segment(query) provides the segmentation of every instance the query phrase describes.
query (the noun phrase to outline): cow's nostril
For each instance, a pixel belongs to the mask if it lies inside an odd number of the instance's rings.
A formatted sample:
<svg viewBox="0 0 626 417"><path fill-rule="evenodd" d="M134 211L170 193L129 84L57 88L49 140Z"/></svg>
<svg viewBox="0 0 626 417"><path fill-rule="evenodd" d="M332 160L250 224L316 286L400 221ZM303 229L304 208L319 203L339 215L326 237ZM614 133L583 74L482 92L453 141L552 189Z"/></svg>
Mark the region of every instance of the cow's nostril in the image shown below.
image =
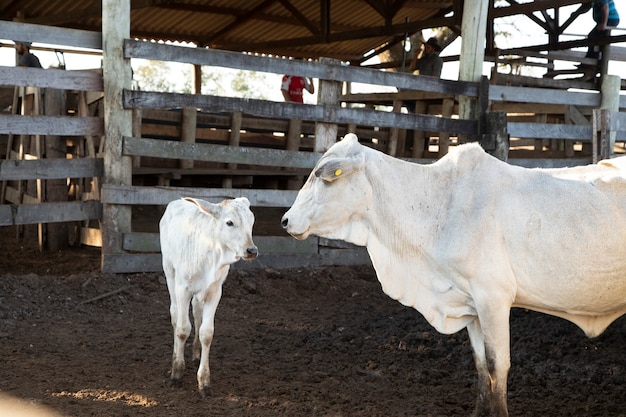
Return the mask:
<svg viewBox="0 0 626 417"><path fill-rule="evenodd" d="M281 225L283 229L286 229L288 225L288 218L284 217L281 222Z"/></svg>
<svg viewBox="0 0 626 417"><path fill-rule="evenodd" d="M250 247L246 249L246 251L250 258L251 257L256 257L258 254L258 249L255 245L254 247Z"/></svg>

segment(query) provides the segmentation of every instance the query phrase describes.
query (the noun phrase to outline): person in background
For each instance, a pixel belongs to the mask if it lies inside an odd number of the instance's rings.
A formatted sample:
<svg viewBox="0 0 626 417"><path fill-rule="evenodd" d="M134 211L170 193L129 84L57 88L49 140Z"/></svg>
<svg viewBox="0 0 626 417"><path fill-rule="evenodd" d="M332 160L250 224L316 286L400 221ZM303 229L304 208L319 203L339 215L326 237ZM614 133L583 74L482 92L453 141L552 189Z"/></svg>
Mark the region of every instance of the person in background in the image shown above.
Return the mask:
<svg viewBox="0 0 626 417"><path fill-rule="evenodd" d="M281 89L285 101L303 103L303 90L305 90L312 94L315 92L314 86L311 78L307 77L294 76L290 75L283 75Z"/></svg>
<svg viewBox="0 0 626 417"><path fill-rule="evenodd" d="M31 42L14 41L17 54L19 55L18 66L27 67L31 67L42 68L42 66L37 56L36 56L30 52Z"/></svg>
<svg viewBox="0 0 626 417"><path fill-rule="evenodd" d="M440 77L442 72L443 60L439 55L442 49L438 42L435 38L431 38L426 42L424 43L420 53L416 54L409 67L411 71L417 70L420 75Z"/></svg>
<svg viewBox="0 0 626 417"><path fill-rule="evenodd" d="M591 40L598 39L609 35L609 31L606 27L614 27L618 25L620 20L618 13L613 0L600 0L592 2L592 15L596 25L588 35L588 39ZM590 45L587 52L586 57L598 59L599 60L601 58L599 48L594 45Z"/></svg>

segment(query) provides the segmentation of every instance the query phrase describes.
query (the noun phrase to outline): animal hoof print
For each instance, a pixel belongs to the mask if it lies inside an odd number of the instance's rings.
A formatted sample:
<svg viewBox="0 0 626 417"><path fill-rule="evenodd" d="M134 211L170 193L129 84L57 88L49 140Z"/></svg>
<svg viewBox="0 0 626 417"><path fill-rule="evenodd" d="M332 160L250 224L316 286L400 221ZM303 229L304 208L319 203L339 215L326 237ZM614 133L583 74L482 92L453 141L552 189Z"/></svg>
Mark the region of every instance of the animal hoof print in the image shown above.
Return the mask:
<svg viewBox="0 0 626 417"><path fill-rule="evenodd" d="M213 396L213 392L211 386L206 386L201 388L200 387L199 391L201 398L206 399L208 396L209 398Z"/></svg>

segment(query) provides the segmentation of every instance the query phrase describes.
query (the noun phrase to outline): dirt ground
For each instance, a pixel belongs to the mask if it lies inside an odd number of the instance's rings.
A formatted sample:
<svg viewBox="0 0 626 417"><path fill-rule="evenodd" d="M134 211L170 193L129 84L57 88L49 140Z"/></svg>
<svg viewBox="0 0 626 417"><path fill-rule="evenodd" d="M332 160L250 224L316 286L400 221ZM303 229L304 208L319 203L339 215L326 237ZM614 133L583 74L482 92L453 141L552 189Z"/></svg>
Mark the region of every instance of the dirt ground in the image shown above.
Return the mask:
<svg viewBox="0 0 626 417"><path fill-rule="evenodd" d="M468 416L473 408L476 374L466 331L449 336L439 334L415 311L385 297L371 267L334 267L309 269L230 271L216 318L216 332L210 356L214 397L202 400L196 391L195 365L189 362L181 389L168 386L172 340L168 308L168 294L162 273L111 275L99 274L99 250L87 248L39 254L34 242L16 240L9 229L3 227L0 232L0 391L39 407L48 406L66 416L327 416ZM509 405L511 416L626 416L626 316L617 321L600 337L589 340L575 325L557 318L517 309L512 313L512 368L509 380Z"/></svg>

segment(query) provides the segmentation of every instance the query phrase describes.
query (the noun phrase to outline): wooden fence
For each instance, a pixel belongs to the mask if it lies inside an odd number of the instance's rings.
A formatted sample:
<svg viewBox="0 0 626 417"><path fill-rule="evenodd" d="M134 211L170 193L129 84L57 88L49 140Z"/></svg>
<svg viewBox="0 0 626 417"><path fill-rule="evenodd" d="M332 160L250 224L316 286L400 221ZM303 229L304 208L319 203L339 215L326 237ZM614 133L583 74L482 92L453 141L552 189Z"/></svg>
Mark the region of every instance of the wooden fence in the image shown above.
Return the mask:
<svg viewBox="0 0 626 417"><path fill-rule="evenodd" d="M403 92L390 100L395 111L349 107L346 103L388 102L388 98L343 95L340 102L311 105L213 96L137 91L122 87L109 98L120 107L104 111L109 119L121 116L136 123L132 130L105 137L104 115L44 116L0 115L0 135L53 135L78 138L101 138L98 149L83 154L81 159L52 159L22 160L11 158L0 162L0 181L16 181L81 178L96 186L80 194L78 201L0 204L0 226L41 223L80 222L84 244L102 245L102 271L110 272L159 271L161 267L157 231L144 231L125 221L118 222L114 214L119 212L128 217L133 208L162 206L181 196L192 196L213 201L245 195L258 210L289 207L295 198L298 187L320 156L308 131L318 132L318 125L334 127L337 132L386 130L383 146L364 135L366 144L415 162L428 162L434 159L415 158L401 152L401 131L437 132L452 137L464 136L486 139L491 134L481 125L485 120L459 120L454 110L445 114L410 114L397 111L402 94L443 94L449 97L468 96L489 104L493 110L512 113L524 106L576 106L576 110L569 110L570 120L581 121L580 115L600 106L599 94L500 86L444 80L346 66L335 63L297 61L207 49L196 49L125 39L123 43L123 56L104 58L118 60L140 58L277 73L297 74L320 79L320 90L336 88L338 82L357 82L397 88ZM369 258L363 249L325 239L311 238L301 242L284 235L254 237L263 255L256 262L237 267L280 267L369 263ZM531 122L516 121L511 115L506 126L511 136L520 139L597 143L603 150L610 131L623 134L626 130L621 113L604 112L594 124ZM105 82L99 72L0 67L0 86L28 86L76 91L103 91ZM0 21L0 38L14 39L26 31L33 39L73 47L101 48L101 35L79 31ZM242 143L238 134L252 119L268 121L268 131L274 128L289 137L292 120L302 121L295 145L286 139L264 147ZM197 175L218 176L225 179L218 187L174 186L165 181L154 185L138 184L150 175L173 178ZM281 189L253 188L233 188L228 179L237 176L288 177L293 183ZM180 121L180 133L191 140L168 137L157 130L143 136L141 119L150 120L172 114ZM586 158L513 158L509 162L525 166L566 166L592 162L590 153ZM218 142L211 134L204 140L197 128L198 120L216 125L218 119L230 126ZM183 133L185 116L194 121L192 131ZM120 178L110 178L107 169L112 166L121 173ZM309 136L309 141L301 138L302 131ZM93 220L101 224L99 229L94 229Z"/></svg>

